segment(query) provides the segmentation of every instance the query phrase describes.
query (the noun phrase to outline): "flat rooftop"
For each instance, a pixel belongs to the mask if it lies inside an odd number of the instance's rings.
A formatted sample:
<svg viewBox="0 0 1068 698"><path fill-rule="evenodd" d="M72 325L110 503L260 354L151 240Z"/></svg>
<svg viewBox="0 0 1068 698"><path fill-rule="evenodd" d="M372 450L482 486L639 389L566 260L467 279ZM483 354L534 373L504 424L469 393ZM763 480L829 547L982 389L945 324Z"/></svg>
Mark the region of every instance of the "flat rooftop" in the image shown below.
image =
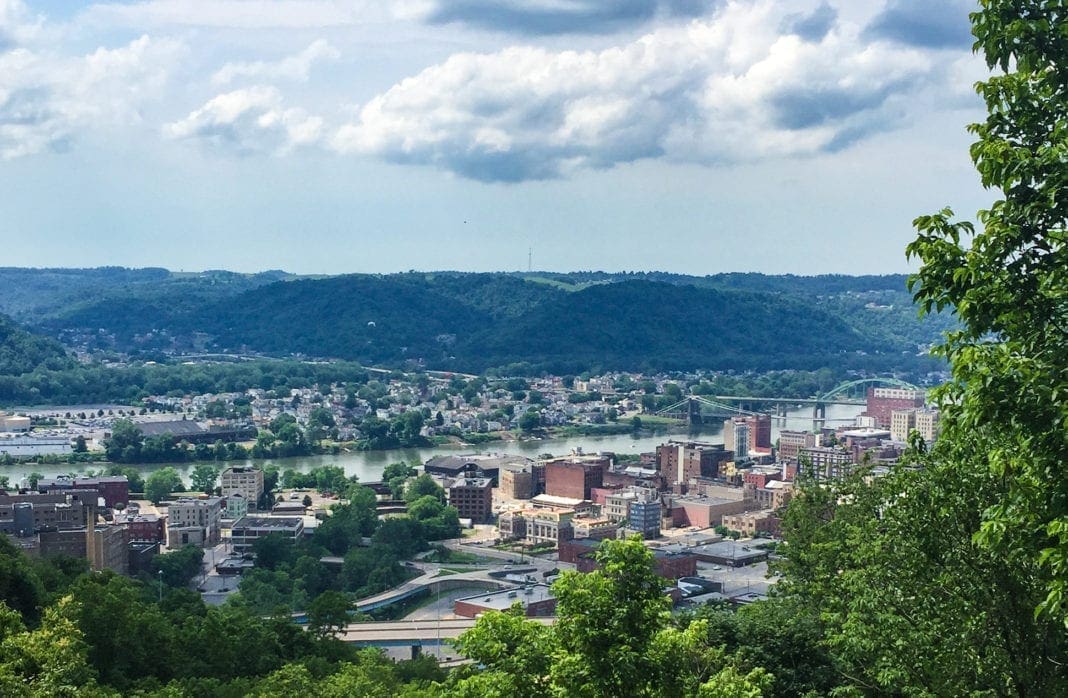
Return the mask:
<svg viewBox="0 0 1068 698"><path fill-rule="evenodd" d="M548 585L537 584L528 586L501 590L496 592L474 595L457 599L457 602L466 602L493 610L508 610L514 603L519 602L525 606L532 603L555 599Z"/></svg>
<svg viewBox="0 0 1068 698"><path fill-rule="evenodd" d="M687 496L678 496L672 498L673 503L684 504L704 505L707 506L737 503L741 499L732 499L720 497L685 495Z"/></svg>
<svg viewBox="0 0 1068 698"><path fill-rule="evenodd" d="M286 517L244 516L231 527L232 529L249 528L284 530L294 529L303 524L303 519L299 517Z"/></svg>

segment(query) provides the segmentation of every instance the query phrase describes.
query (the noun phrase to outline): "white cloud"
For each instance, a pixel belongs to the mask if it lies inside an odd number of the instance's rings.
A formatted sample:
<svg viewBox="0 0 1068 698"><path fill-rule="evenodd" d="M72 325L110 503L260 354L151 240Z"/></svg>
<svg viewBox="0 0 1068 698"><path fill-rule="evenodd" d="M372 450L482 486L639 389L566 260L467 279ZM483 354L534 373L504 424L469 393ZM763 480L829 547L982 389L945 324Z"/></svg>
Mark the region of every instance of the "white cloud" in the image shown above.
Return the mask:
<svg viewBox="0 0 1068 698"><path fill-rule="evenodd" d="M770 158L801 157L839 149L872 133L894 127L906 111L907 99L940 75L941 64L932 51L885 42L864 40L862 25L839 21L814 42L780 30L789 13L816 7L816 3L759 2L730 2L712 18L657 30L628 45L597 51L552 51L535 47L511 47L492 54L458 54L401 82L366 103L357 120L338 129L331 143L339 151L376 155L395 162L430 164L479 180L508 181L559 177L576 168L602 168L649 157L704 163L755 161Z"/></svg>
<svg viewBox="0 0 1068 698"><path fill-rule="evenodd" d="M274 153L284 154L298 147L314 145L320 139L323 125L321 119L296 108L285 108L281 94L276 88L265 86L255 86L218 95L180 121L168 124L164 128L164 135L174 139L194 140L242 154Z"/></svg>
<svg viewBox="0 0 1068 698"><path fill-rule="evenodd" d="M87 20L104 24L143 28L150 27L183 26L248 29L316 29L354 25L389 19L394 16L389 3L372 0L149 0L135 3L103 3L91 6L84 14Z"/></svg>
<svg viewBox="0 0 1068 698"><path fill-rule="evenodd" d="M340 52L327 41L320 39L315 41L302 51L275 62L260 61L241 63L229 63L225 65L212 76L212 84L225 85L239 78L252 78L260 80L269 80L282 79L303 82L307 81L311 70L315 63L322 61L335 61L340 58Z"/></svg>
<svg viewBox="0 0 1068 698"><path fill-rule="evenodd" d="M172 40L156 40L143 36L118 49L100 48L87 55L71 57L59 55L39 49L20 47L0 52L0 158L9 159L52 149L63 149L82 130L103 125L122 125L140 122L143 104L161 97L171 69L184 53L183 44Z"/></svg>

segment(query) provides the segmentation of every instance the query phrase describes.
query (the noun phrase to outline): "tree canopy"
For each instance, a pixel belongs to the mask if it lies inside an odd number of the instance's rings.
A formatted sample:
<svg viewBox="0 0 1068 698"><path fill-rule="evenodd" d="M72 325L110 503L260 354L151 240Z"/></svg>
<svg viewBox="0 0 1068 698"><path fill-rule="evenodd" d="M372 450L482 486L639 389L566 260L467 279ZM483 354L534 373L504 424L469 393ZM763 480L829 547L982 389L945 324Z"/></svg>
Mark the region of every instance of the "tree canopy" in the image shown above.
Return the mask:
<svg viewBox="0 0 1068 698"><path fill-rule="evenodd" d="M1068 183L1065 179L1065 154L1068 144L1068 22L1062 1L984 0L972 19L975 48L997 74L976 86L989 111L986 121L969 127L978 138L970 152L984 187L1001 193L988 209L978 211L979 229L968 222L953 222L950 209L916 219L919 234L907 252L923 264L909 284L924 312L952 308L960 320L959 330L949 333L937 351L951 360L952 380L939 393L945 414L942 433L954 452L932 454L939 463L957 463L962 471L983 468L1006 482L1005 492L985 506L976 541L1007 556L1017 554L1021 543L1040 566L1047 590L1041 609L1068 621L1068 438L1068 251L1065 244L1068 219ZM1019 530L1026 532L1026 542L1014 534ZM969 443L973 450L960 452Z"/></svg>

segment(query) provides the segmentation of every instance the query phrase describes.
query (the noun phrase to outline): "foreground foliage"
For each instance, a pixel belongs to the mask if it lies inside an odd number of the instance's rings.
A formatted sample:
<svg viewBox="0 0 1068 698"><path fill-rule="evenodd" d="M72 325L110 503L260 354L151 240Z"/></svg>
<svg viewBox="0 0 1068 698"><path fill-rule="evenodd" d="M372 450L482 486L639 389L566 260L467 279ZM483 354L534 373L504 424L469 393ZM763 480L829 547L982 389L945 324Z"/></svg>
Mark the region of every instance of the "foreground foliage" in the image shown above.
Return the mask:
<svg viewBox="0 0 1068 698"><path fill-rule="evenodd" d="M998 190L1002 197L978 215L981 231L966 222L952 222L950 210L916 220L920 235L907 251L923 263L912 282L918 303L927 311L953 308L961 321L961 330L949 334L939 351L952 361L953 379L940 394L946 410L945 440L954 444L952 451L933 454L935 461L968 477L980 469L1004 482L1004 490L986 503L976 541L984 548L1005 559L1027 558L1039 566L1047 592L1040 608L1053 617L1068 621L1068 344L1068 185L1065 180L1065 154L1068 144L1068 19L1063 1L982 0L981 11L972 15L976 48L998 74L976 86L988 109L987 121L969 127L979 138L970 151L984 187Z"/></svg>

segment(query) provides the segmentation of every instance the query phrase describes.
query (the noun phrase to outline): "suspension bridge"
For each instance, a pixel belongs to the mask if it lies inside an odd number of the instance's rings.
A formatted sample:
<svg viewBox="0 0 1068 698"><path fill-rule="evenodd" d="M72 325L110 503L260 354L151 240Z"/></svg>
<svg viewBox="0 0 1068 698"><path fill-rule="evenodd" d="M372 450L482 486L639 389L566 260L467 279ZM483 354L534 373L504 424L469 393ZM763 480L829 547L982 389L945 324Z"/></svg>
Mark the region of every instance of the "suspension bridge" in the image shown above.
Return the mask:
<svg viewBox="0 0 1068 698"><path fill-rule="evenodd" d="M920 389L907 382L892 378L868 378L845 382L816 397L801 398L768 397L723 395L711 396L689 396L656 412L655 414L685 421L694 426L719 419L725 419L735 416L752 416L767 414L778 419L785 420L788 407L806 405L812 405L814 425L822 425L826 418L826 405L866 405L866 397L856 395L859 389L872 385L887 386L915 390ZM774 411L766 411L769 406Z"/></svg>

